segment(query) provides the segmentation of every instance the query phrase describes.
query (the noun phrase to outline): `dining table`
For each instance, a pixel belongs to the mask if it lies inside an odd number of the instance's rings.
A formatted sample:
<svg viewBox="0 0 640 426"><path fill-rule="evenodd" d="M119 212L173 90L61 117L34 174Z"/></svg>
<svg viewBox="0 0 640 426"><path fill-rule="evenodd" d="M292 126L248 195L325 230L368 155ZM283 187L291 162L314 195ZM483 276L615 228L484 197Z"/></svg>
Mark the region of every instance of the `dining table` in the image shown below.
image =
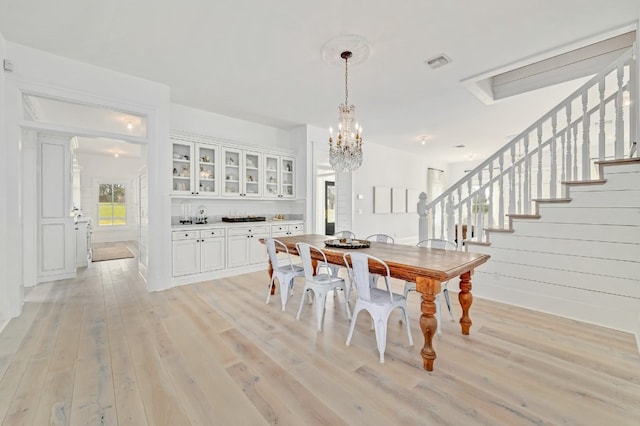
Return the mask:
<svg viewBox="0 0 640 426"><path fill-rule="evenodd" d="M416 283L416 289L421 295L421 313L419 324L424 337L424 345L420 352L425 370L432 371L436 355L433 345L433 337L437 330L435 297L441 292L441 284L456 277L460 277L458 299L463 312L460 321L462 335L469 335L472 322L468 313L473 302L471 277L475 269L486 262L491 257L487 254L429 248L402 244L391 244L372 241L358 244L359 240L344 240L343 247L328 246L324 243L335 239L335 237L317 234L305 234L295 236L281 237L276 238L285 244L290 254L298 255L296 243L305 243L315 246L321 250L329 263L344 265L344 253L351 251L362 252L383 260L388 266L391 277ZM378 264L370 262L370 272L385 275L386 271ZM312 252L314 260L323 260L320 254Z"/></svg>

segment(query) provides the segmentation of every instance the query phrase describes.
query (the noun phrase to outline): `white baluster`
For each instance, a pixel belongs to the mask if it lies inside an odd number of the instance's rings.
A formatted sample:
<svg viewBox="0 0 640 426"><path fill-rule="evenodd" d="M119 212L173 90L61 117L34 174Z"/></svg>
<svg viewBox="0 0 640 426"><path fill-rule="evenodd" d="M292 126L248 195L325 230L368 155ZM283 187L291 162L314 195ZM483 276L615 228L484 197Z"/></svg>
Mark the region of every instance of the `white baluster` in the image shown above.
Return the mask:
<svg viewBox="0 0 640 426"><path fill-rule="evenodd" d="M524 210L523 212L528 214L530 210L528 206L531 202L531 182L530 178L531 174L531 164L529 152L529 133L526 133L524 140L524 160L525 165L524 180Z"/></svg>
<svg viewBox="0 0 640 426"><path fill-rule="evenodd" d="M456 221L458 229L457 234L457 242L460 248L462 245L462 190L462 185L461 185L457 187L458 205L457 221Z"/></svg>
<svg viewBox="0 0 640 426"><path fill-rule="evenodd" d="M444 200L443 200L439 202L440 210L441 210L440 215L441 222L440 225L440 239L444 239L444 234L445 236L444 229L445 209L445 207Z"/></svg>
<svg viewBox="0 0 640 426"><path fill-rule="evenodd" d="M467 226L467 239L471 239L473 227L474 224L472 220L472 179L467 180L467 199L466 203L467 221L466 220ZM462 235L461 229L459 235Z"/></svg>
<svg viewBox="0 0 640 426"><path fill-rule="evenodd" d="M520 214L523 210L523 204L522 206L523 201L522 196L523 198L523 183L522 166L522 162L519 160L516 169L516 186L517 190L516 207L516 212Z"/></svg>
<svg viewBox="0 0 640 426"><path fill-rule="evenodd" d="M582 180L590 180L590 136L589 134L590 118L588 114L588 91L585 91L582 96L583 129L582 152Z"/></svg>
<svg viewBox="0 0 640 426"><path fill-rule="evenodd" d="M571 146L572 142L571 129L571 103L568 103L566 107L567 126L566 129L566 158L565 156L566 164L566 169L565 167L566 175L566 180L571 182L572 178L571 172L572 170L572 161Z"/></svg>
<svg viewBox="0 0 640 426"><path fill-rule="evenodd" d="M578 152L577 154L578 146L578 134L577 123L572 129L572 134L574 139L573 148L573 168L572 175L574 180L578 180Z"/></svg>
<svg viewBox="0 0 640 426"><path fill-rule="evenodd" d="M512 145L510 150L511 158L511 166L509 170L509 205L508 212L511 214L515 213L515 206L514 202L515 198L515 146Z"/></svg>
<svg viewBox="0 0 640 426"><path fill-rule="evenodd" d="M495 182L493 182L493 161L491 161L488 166L489 168L489 186L488 209L488 228L493 228L493 220L494 190Z"/></svg>
<svg viewBox="0 0 640 426"><path fill-rule="evenodd" d="M454 225L455 221L454 214L454 207L453 196L451 192L447 199L446 207L447 219L447 234L446 239L450 241L454 241Z"/></svg>
<svg viewBox="0 0 640 426"><path fill-rule="evenodd" d="M550 152L551 150L550 167L550 198L556 198L557 190L557 140L556 142L557 134L557 115L553 113L552 120L552 136L551 145Z"/></svg>
<svg viewBox="0 0 640 426"><path fill-rule="evenodd" d="M421 192L419 196L419 200L417 204L417 212L419 216L419 241L428 239L428 215L426 207L427 201L427 196L425 192Z"/></svg>
<svg viewBox="0 0 640 426"><path fill-rule="evenodd" d="M598 157L600 161L605 160L606 156L606 146L605 123L606 114L605 93L605 80L603 76L599 82L599 144L599 150Z"/></svg>
<svg viewBox="0 0 640 426"><path fill-rule="evenodd" d="M543 178L542 173L543 175L542 158L543 153L542 150L542 124L538 124L537 129L538 150L537 157L538 162L537 179L537 198L540 199L542 198L542 186Z"/></svg>
<svg viewBox="0 0 640 426"><path fill-rule="evenodd" d="M622 89L623 85L624 65L622 64L618 66L617 71L618 91L615 100L616 121L615 130L615 158L620 159L624 158L624 122L623 93Z"/></svg>
<svg viewBox="0 0 640 426"><path fill-rule="evenodd" d="M563 182L567 180L566 173L566 163L567 165L566 158L566 139L567 133L565 129L561 136L561 162L562 168L561 173L561 177L560 181ZM566 197L567 191L566 185L561 185L561 193L562 197Z"/></svg>
<svg viewBox="0 0 640 426"><path fill-rule="evenodd" d="M498 214L498 219L500 224L499 228L502 229L504 228L505 215L504 208L504 152L499 157L499 191Z"/></svg>

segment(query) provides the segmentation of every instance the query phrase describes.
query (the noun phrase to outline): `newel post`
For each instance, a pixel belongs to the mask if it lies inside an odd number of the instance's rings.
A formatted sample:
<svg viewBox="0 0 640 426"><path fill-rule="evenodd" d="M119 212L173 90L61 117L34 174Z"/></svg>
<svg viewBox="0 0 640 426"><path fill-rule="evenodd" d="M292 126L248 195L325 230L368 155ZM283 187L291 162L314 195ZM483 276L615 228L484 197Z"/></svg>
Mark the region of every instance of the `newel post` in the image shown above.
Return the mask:
<svg viewBox="0 0 640 426"><path fill-rule="evenodd" d="M426 205L427 207L427 196L425 192L421 192L419 196L419 200L417 204L417 212L419 216L419 241L422 241L428 239L428 221L427 217L428 215Z"/></svg>

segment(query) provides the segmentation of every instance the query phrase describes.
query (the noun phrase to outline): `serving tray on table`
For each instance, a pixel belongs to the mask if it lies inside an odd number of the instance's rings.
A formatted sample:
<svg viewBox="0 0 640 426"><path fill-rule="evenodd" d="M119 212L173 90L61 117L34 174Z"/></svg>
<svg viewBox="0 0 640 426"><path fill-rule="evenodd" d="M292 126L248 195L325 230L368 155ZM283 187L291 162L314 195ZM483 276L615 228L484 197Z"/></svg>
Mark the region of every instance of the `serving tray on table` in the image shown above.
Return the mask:
<svg viewBox="0 0 640 426"><path fill-rule="evenodd" d="M348 248L352 249L365 248L370 248L370 242L366 240L348 239L343 238L341 239L335 239L327 240L324 242L326 246L340 248Z"/></svg>

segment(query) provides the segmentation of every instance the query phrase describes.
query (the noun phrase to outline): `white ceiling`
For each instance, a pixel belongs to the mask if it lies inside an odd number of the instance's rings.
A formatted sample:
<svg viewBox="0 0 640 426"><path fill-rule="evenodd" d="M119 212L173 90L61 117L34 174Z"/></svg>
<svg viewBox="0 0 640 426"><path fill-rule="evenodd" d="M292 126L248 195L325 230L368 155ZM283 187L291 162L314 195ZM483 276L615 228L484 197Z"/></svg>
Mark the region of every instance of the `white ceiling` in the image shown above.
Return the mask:
<svg viewBox="0 0 640 426"><path fill-rule="evenodd" d="M6 39L66 57L167 84L175 103L284 128L307 124L323 128L336 125L338 104L344 100L343 67L322 62L322 45L338 35L354 34L369 40L372 54L366 62L350 67L349 100L356 105L356 117L364 128L364 140L427 155L448 162L484 157L536 120L576 87L576 83L568 83L486 105L473 96L461 81L495 70L504 70L529 58L539 59L586 44L604 35L614 35L636 23L640 14L639 0L486 1L366 0L284 0L276 1L255 0L109 1L63 0L1 0L0 5L0 31ZM423 61L442 53L453 59L451 64L432 71ZM419 136L429 134L429 142L422 147ZM466 144L465 149L452 149L452 145Z"/></svg>

